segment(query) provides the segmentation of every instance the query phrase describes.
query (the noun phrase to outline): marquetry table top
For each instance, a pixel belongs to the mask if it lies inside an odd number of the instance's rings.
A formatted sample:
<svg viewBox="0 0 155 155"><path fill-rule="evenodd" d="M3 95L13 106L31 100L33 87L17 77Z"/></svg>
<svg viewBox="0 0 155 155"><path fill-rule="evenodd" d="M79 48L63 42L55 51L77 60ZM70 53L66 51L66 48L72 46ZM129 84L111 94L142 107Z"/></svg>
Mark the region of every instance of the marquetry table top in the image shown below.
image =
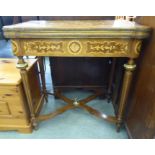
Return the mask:
<svg viewBox="0 0 155 155"><path fill-rule="evenodd" d="M149 27L137 24L134 22L127 21L123 20L63 20L58 20L56 21L30 21L22 23L6 26L3 27L4 33L5 36L9 38L60 38L58 37L65 38L72 38L76 37L83 38L89 38L93 37L102 38L112 37L137 38L144 38L148 37L148 32L150 29Z"/></svg>

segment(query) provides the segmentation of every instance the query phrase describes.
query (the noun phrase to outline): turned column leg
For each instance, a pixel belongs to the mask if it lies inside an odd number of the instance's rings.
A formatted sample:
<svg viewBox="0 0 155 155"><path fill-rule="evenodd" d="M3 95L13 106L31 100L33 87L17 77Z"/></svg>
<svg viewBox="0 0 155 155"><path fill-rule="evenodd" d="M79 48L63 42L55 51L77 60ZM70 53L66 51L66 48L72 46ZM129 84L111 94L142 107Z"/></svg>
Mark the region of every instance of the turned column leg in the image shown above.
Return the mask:
<svg viewBox="0 0 155 155"><path fill-rule="evenodd" d="M20 72L24 88L26 95L29 108L31 120L33 127L37 128L35 127L37 127L37 122L35 117L35 113L34 106L31 94L29 82L28 75L26 68L28 67L28 65L24 60L22 56L19 56L18 58L18 62L16 66L19 70L20 68Z"/></svg>
<svg viewBox="0 0 155 155"><path fill-rule="evenodd" d="M118 112L117 117L117 131L119 132L121 125L122 121L125 108L126 102L127 102L127 98L129 93L130 86L132 79L134 69L135 71L136 65L133 59L129 59L127 64L124 64L125 71L124 76L123 82L121 95L120 100Z"/></svg>
<svg viewBox="0 0 155 155"><path fill-rule="evenodd" d="M41 79L42 83L42 87L45 98L46 102L48 102L47 93L46 86L45 73L44 67L43 58L41 57L39 57L38 60L40 72Z"/></svg>

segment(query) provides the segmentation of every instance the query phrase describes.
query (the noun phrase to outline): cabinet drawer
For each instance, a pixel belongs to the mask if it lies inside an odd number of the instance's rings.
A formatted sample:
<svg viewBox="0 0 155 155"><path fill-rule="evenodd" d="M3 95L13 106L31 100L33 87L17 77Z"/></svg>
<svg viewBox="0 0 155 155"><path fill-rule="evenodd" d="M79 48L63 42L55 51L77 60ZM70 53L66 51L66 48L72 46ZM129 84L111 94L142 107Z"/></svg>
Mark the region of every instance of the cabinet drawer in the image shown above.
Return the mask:
<svg viewBox="0 0 155 155"><path fill-rule="evenodd" d="M8 86L0 85L0 101L2 97L3 98L11 97L13 95L18 95L19 92L18 87L19 86Z"/></svg>

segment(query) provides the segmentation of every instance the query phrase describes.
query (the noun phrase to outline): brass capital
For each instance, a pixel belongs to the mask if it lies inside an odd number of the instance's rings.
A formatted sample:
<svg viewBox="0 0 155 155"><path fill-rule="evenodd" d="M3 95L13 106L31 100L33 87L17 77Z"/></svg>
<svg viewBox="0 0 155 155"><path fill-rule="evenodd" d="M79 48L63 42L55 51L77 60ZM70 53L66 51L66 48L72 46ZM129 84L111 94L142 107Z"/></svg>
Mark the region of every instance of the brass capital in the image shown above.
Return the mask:
<svg viewBox="0 0 155 155"><path fill-rule="evenodd" d="M124 64L124 68L127 70L132 71L134 71L136 67L136 64Z"/></svg>
<svg viewBox="0 0 155 155"><path fill-rule="evenodd" d="M22 63L21 64L19 63L16 64L16 67L20 69L23 68L27 68L28 67L28 63L26 62Z"/></svg>

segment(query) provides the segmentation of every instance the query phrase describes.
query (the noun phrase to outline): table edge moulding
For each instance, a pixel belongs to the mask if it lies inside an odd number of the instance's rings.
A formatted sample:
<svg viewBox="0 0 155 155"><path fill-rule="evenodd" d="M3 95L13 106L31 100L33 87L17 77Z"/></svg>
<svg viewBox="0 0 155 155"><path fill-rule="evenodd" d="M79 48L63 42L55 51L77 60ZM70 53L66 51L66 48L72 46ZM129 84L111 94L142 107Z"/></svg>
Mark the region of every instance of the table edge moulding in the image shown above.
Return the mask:
<svg viewBox="0 0 155 155"><path fill-rule="evenodd" d="M37 121L45 120L53 117L66 111L67 110L79 107L98 117L111 122L115 123L117 127L118 132L123 121L125 106L129 91L132 79L133 72L136 68L135 59L139 57L140 52L143 39L148 38L150 34L150 28L146 26L140 25L133 22L122 20L82 20L84 21L76 20L66 20L57 21L31 21L12 25L3 27L4 35L6 38L10 38L11 40L13 52L18 58L17 68L19 68L24 85L25 90L28 101L31 114L31 120L34 127L37 126ZM29 83L27 79L27 64L23 58L23 56L37 56L41 58L45 56L60 57L124 57L128 58L128 62L124 66L125 71L124 76L122 87L122 92L120 96L119 107L118 112L116 116L108 116L94 109L86 104L86 103L95 98L101 93L96 91L96 95L92 95L85 99L78 101L69 99L58 92L55 95L67 102L68 104L52 113L45 115L40 116L36 116L34 112L34 108L32 105L32 100L31 95L29 91ZM48 95L45 85L44 86L44 93ZM44 69L42 68L43 77L44 75Z"/></svg>

